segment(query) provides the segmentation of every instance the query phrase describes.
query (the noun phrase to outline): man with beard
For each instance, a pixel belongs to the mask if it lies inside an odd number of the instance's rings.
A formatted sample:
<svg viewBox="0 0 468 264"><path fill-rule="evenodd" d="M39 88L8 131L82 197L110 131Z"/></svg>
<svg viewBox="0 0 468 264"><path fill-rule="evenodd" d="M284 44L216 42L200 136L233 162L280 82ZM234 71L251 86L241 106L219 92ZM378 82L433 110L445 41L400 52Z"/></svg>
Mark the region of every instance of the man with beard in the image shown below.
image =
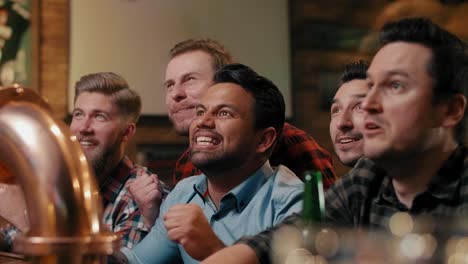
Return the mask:
<svg viewBox="0 0 468 264"><path fill-rule="evenodd" d="M127 189L126 184L138 177L151 179L151 186L154 193L154 202L157 206L161 202L163 183L146 168L133 163L125 154L125 147L135 133L137 123L141 109L141 100L139 95L134 91L130 89L126 81L119 75L109 72L85 75L75 84L75 91L74 108L70 127L80 144L88 161L92 167L96 175L104 205L103 222L112 231L121 234L122 238L121 243L122 247L133 248L148 232L153 223L148 223ZM158 213L160 208L153 208L153 213ZM152 214L151 219L155 218Z"/></svg>
<svg viewBox="0 0 468 264"><path fill-rule="evenodd" d="M103 219L104 224L112 231L121 234L121 247L133 248L149 231L153 223L147 220L157 218L162 195L168 192L161 181L146 168L133 163L125 154L126 145L135 133L137 123L141 109L141 100L138 94L130 89L126 81L119 75L109 72L85 75L75 84L75 96L74 107L70 129L77 138L89 163L93 169L97 179L104 206ZM155 206L150 210L146 210L151 216L144 215L130 194L127 185L136 178L144 178L147 186L151 191L152 202ZM11 250L12 241L19 231L16 227L10 225L0 230L0 235L3 236L1 249L5 251Z"/></svg>
<svg viewBox="0 0 468 264"><path fill-rule="evenodd" d="M287 168L281 165L272 169L268 159L283 127L285 116L284 100L279 90L272 82L258 74L248 67L240 64L226 65L214 75L215 84L207 89L196 108L196 117L190 126L190 150L193 163L202 170L203 174L185 179L179 182L161 205L161 214L148 236L132 250L121 249L125 256L120 256L119 262L142 263L196 263L225 246L231 244L244 235L255 234L282 221L285 217L301 210L302 190L302 182Z"/></svg>

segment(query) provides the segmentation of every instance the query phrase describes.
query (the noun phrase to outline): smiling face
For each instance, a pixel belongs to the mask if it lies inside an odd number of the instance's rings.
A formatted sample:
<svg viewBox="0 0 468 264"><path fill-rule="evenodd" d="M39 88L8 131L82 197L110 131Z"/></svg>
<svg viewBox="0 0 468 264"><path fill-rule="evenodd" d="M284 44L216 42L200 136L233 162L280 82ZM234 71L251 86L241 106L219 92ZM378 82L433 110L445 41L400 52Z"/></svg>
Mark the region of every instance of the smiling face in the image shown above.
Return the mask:
<svg viewBox="0 0 468 264"><path fill-rule="evenodd" d="M197 109L197 117L192 123L190 129L190 137L191 159L194 164L203 171L208 170L217 170L218 171L229 168L238 168L245 165L246 161L257 161L263 156L256 153L256 147L258 144L258 134L254 126L255 119L254 114L254 100L251 94L241 87L235 84L229 83L219 83L209 88L203 97Z"/></svg>
<svg viewBox="0 0 468 264"><path fill-rule="evenodd" d="M354 166L358 159L363 156L363 136L361 131L363 128L363 111L361 107L361 103L367 92L368 88L367 81L360 79L355 79L341 85L334 97L331 109L330 134L334 147L336 153L342 163L348 166Z"/></svg>
<svg viewBox="0 0 468 264"><path fill-rule="evenodd" d="M210 55L203 51L198 50L183 53L171 59L167 66L164 85L166 89L166 105L169 117L174 126L176 132L180 135L188 136L190 124L195 117L195 108L198 104L202 95L213 83L214 72L212 59Z"/></svg>
<svg viewBox="0 0 468 264"><path fill-rule="evenodd" d="M378 51L373 60L368 71L368 78L370 87L362 106L365 111L364 124L364 136L365 140L364 149L365 156L377 160L399 160L403 158L416 157L418 153L424 152L440 142L440 123L436 120L441 120L442 110L439 105L433 103L433 81L428 72L428 65L432 54L430 49L418 44L402 42L395 42L386 45Z"/></svg>
<svg viewBox="0 0 468 264"><path fill-rule="evenodd" d="M120 161L123 156L123 142L127 140L125 135L127 126L125 122L119 117L119 113L116 105L112 101L112 97L101 94L102 93L84 92L77 97L70 127L71 131L77 138L81 146L88 161L94 169L98 178L102 172L106 170L106 166L112 166L116 162Z"/></svg>

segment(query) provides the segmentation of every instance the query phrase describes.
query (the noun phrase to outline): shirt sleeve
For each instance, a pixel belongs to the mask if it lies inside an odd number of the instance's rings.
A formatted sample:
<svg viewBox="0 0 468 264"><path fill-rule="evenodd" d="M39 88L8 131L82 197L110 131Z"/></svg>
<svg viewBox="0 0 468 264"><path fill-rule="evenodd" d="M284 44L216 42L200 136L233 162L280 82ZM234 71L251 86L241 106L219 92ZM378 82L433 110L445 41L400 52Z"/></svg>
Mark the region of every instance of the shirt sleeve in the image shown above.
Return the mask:
<svg viewBox="0 0 468 264"><path fill-rule="evenodd" d="M273 237L275 233L279 229L287 226L289 227L300 228L301 222L301 218L299 214L293 214L285 218L283 222L254 236L249 236L243 237L236 242L236 244L239 243L245 244L252 248L255 252L257 256L260 263L262 264L271 263L270 258L271 249Z"/></svg>
<svg viewBox="0 0 468 264"><path fill-rule="evenodd" d="M135 202L129 197L125 200L126 205L122 213L117 219L113 231L121 235L121 246L126 247L131 249L137 244L148 234L149 230L144 224L143 219L141 212ZM124 201L120 202L124 203Z"/></svg>

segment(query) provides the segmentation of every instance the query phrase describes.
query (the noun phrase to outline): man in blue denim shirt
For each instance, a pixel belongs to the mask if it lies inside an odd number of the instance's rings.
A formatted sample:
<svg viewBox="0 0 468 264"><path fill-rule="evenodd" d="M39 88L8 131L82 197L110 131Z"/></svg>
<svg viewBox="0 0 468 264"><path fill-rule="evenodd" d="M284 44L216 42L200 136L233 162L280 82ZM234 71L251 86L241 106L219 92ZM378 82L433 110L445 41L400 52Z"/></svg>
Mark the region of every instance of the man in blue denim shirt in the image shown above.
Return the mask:
<svg viewBox="0 0 468 264"><path fill-rule="evenodd" d="M196 263L225 246L233 243L243 235L253 234L279 223L287 216L302 209L302 182L290 170L283 166L274 169L270 166L268 158L283 126L285 109L283 97L277 87L270 81L256 73L247 66L236 64L226 66L215 74L215 85L208 89L196 109L197 116L190 126L191 159L196 166L202 170L202 175L185 179L178 184L163 203L160 217L147 237L131 251L127 249L122 249L126 259L122 255L120 261L134 263Z"/></svg>

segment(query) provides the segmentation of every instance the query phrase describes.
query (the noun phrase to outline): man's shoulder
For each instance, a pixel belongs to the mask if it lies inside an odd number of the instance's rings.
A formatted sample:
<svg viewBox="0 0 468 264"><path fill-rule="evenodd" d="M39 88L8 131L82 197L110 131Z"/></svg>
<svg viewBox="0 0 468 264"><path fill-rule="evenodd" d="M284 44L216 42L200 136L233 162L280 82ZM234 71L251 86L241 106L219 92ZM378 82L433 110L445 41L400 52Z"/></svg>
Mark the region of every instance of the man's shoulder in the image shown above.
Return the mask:
<svg viewBox="0 0 468 264"><path fill-rule="evenodd" d="M283 126L282 133L283 138L294 137L299 137L306 138L310 137L306 132L296 127L289 123L285 122Z"/></svg>
<svg viewBox="0 0 468 264"><path fill-rule="evenodd" d="M296 174L287 167L283 165L279 165L275 170L276 170L274 181L274 185L277 186L282 187L286 187L297 188L298 186L302 188L303 183Z"/></svg>
<svg viewBox="0 0 468 264"><path fill-rule="evenodd" d="M353 189L357 189L366 190L373 187L374 183L380 185L385 173L376 163L369 159L365 158L361 158L349 172L333 184L331 188L334 188L334 186L342 186L346 189L350 189L354 187Z"/></svg>
<svg viewBox="0 0 468 264"><path fill-rule="evenodd" d="M176 187L178 189L182 189L191 188L193 191L193 185L197 184L201 182L206 178L201 176L203 175L194 175L183 179L176 184L174 188L175 191Z"/></svg>
<svg viewBox="0 0 468 264"><path fill-rule="evenodd" d="M361 178L371 179L384 173L383 169L382 169L373 161L367 158L363 157L364 158L359 159L355 166L350 170L346 176L349 177L356 179Z"/></svg>
<svg viewBox="0 0 468 264"><path fill-rule="evenodd" d="M204 180L206 178L199 175L195 175L197 176L193 176L185 178L177 183L172 190L168 195L166 199L172 202L177 202L184 201L188 199L193 195L195 191L194 187Z"/></svg>
<svg viewBox="0 0 468 264"><path fill-rule="evenodd" d="M281 151L291 155L293 159L297 158L303 162L311 162L300 158L305 153L313 153L306 156L313 158L318 158L327 160L331 158L330 154L322 147L318 143L310 134L288 123L284 123L281 137L276 148L277 151Z"/></svg>
<svg viewBox="0 0 468 264"><path fill-rule="evenodd" d="M302 196L303 190L303 183L290 169L283 165L279 165L275 170L274 176L269 179L270 183L268 188L271 189L271 192L266 192L271 195L269 198L275 201L282 202L285 200L291 199L297 196Z"/></svg>

